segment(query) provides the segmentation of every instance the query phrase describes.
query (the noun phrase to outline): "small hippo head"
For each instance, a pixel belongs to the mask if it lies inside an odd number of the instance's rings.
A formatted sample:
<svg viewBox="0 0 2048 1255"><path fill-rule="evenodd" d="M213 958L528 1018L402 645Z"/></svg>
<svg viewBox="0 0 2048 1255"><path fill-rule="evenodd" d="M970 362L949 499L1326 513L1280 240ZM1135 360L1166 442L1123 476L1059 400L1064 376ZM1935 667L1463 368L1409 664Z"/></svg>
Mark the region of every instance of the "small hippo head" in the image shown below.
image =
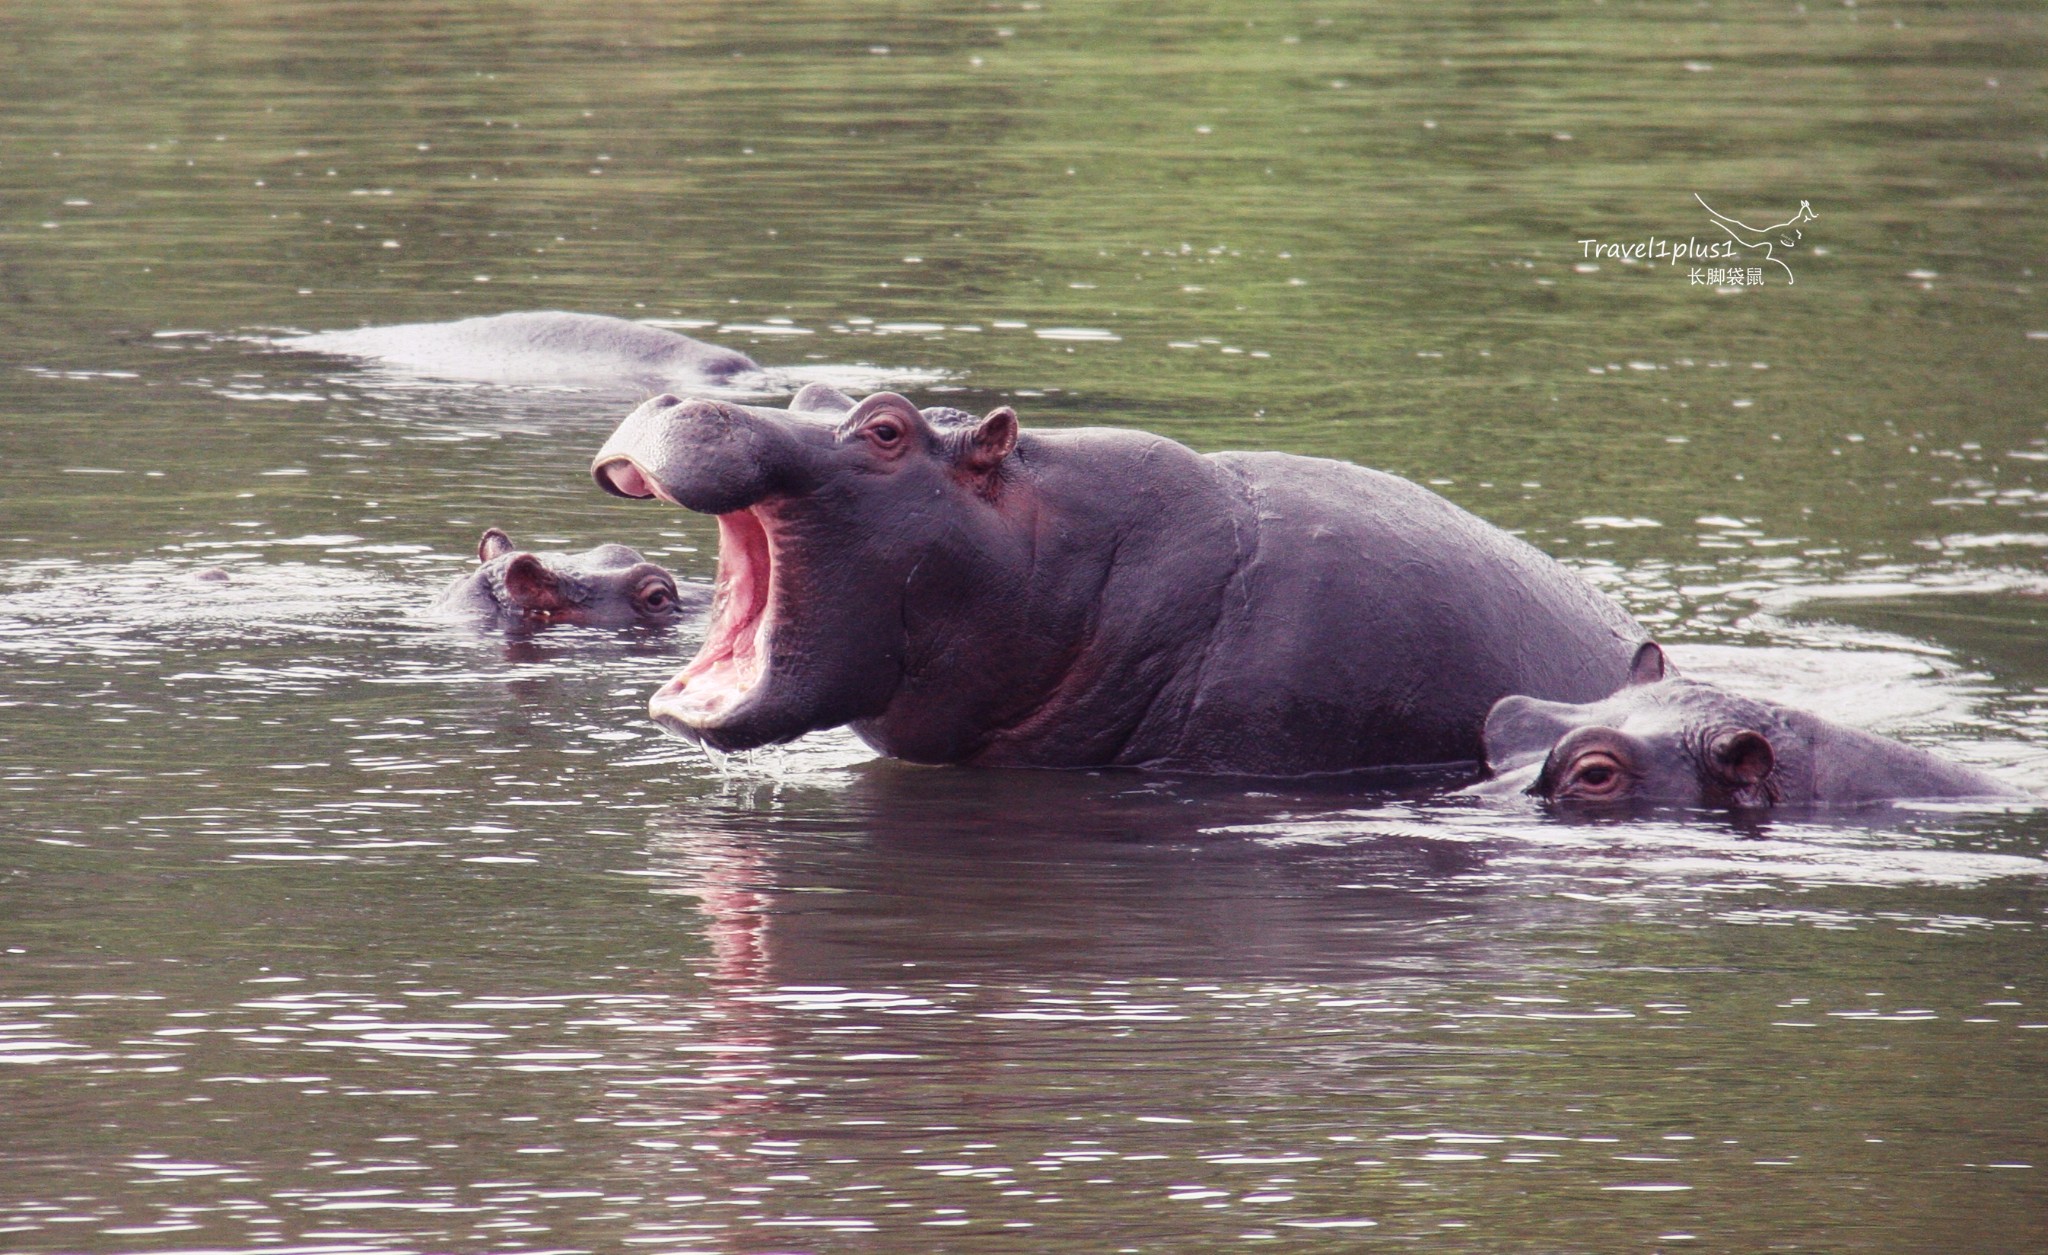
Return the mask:
<svg viewBox="0 0 2048 1255"><path fill-rule="evenodd" d="M1627 687L1599 702L1575 706L1519 696L1504 697L1491 708L1483 733L1486 761L1497 777L1477 790L1492 795L1523 793L1559 805L1602 808L1649 804L1744 808L1768 807L1786 798L1787 780L1800 777L1779 760L1804 754L1805 746L1779 708L1668 674L1663 651L1654 643L1645 643L1635 654Z"/></svg>
<svg viewBox="0 0 2048 1255"><path fill-rule="evenodd" d="M433 609L439 616L493 620L523 627L570 623L604 627L672 624L687 607L673 575L625 545L605 544L577 554L539 553L519 550L505 532L494 527L484 532L478 547L478 568L450 583Z"/></svg>
<svg viewBox="0 0 2048 1255"><path fill-rule="evenodd" d="M659 395L631 413L598 453L591 468L598 485L617 496L659 499L717 517L720 541L717 584L707 639L693 661L650 699L650 715L674 733L720 750L744 750L848 722L867 737L902 688L922 672L957 672L974 656L975 615L962 607L1015 608L1028 561L986 562L981 557L1010 541L1001 521L1005 464L1019 440L1016 415L1004 406L979 419L959 410L919 407L891 392L858 401L816 383L800 391L786 410ZM956 733L942 719L926 721L897 752L928 761L945 753ZM958 681L960 693L1001 683L990 665Z"/></svg>

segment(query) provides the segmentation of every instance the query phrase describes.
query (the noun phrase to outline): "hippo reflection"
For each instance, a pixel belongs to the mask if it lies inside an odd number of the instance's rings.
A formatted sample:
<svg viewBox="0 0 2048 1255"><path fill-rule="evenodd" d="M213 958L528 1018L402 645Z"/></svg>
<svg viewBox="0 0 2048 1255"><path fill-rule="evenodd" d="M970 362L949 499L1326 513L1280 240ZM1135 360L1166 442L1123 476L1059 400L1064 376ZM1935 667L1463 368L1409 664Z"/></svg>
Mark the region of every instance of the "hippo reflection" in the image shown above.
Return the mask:
<svg viewBox="0 0 2048 1255"><path fill-rule="evenodd" d="M450 583L428 613L434 616L533 628L562 622L603 627L645 626L666 627L685 614L704 608L710 593L700 586L680 585L672 574L625 545L603 544L578 554L538 553L519 550L503 530L493 527L484 532L478 547L478 568Z"/></svg>
<svg viewBox="0 0 2048 1255"><path fill-rule="evenodd" d="M1522 794L1570 806L1614 807L1653 803L1744 809L1790 804L1853 805L1905 799L2022 799L2030 796L1991 776L1911 747L1799 711L1676 676L1655 643L1643 643L1634 658L1627 687L1603 700L1578 706L1511 695L1494 704L1484 730L1487 762L1498 778L1474 789L1488 795Z"/></svg>
<svg viewBox="0 0 2048 1255"><path fill-rule="evenodd" d="M1254 790L1235 780L1091 772L933 771L877 759L808 785L773 784L773 802L732 783L702 792L651 820L652 858L666 892L685 891L698 898L719 976L750 985L885 984L913 975L920 981L1068 981L1080 974L1188 979L1357 979L1515 964L1512 945L1470 948L1475 919L1522 919L1554 908L1521 901L1483 874L1496 843L1439 837L1427 823L1373 824L1381 814L1408 815L1438 793L1429 787L1360 791L1355 781L1334 778L1270 783ZM1344 834L1304 845L1284 838L1320 826Z"/></svg>

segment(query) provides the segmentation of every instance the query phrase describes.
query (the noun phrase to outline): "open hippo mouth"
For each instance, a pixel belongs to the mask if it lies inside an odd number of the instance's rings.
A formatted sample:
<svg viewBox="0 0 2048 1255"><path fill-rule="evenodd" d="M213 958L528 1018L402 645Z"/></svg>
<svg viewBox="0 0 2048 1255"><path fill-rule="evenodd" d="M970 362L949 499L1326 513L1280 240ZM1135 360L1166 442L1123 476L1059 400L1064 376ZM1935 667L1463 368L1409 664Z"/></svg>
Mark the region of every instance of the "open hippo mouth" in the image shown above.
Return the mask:
<svg viewBox="0 0 2048 1255"><path fill-rule="evenodd" d="M714 602L706 638L694 659L649 699L649 716L670 730L691 739L703 739L702 729L723 719L761 689L768 672L775 619L775 564L770 528L759 509L750 507L717 515L720 542Z"/></svg>
<svg viewBox="0 0 2048 1255"><path fill-rule="evenodd" d="M707 635L694 660L650 698L649 715L669 731L715 750L744 750L879 716L890 705L904 672L904 592L921 560L914 529L884 525L884 489L921 505L944 486L934 477L890 475L891 454L874 452L855 433L864 412L841 395L829 396L852 413L762 409L703 399L653 398L628 415L594 459L591 472L604 490L625 498L655 498L718 519L718 571ZM861 404L884 416L897 443L920 413L891 393Z"/></svg>
<svg viewBox="0 0 2048 1255"><path fill-rule="evenodd" d="M716 730L767 687L775 616L777 564L770 517L758 503L718 512L719 552L713 600L705 639L693 661L651 696L649 716L674 734L721 749L749 748L760 741L741 735L721 737ZM641 498L653 497L688 508L661 480L630 457L602 461L596 472L601 484L619 495Z"/></svg>

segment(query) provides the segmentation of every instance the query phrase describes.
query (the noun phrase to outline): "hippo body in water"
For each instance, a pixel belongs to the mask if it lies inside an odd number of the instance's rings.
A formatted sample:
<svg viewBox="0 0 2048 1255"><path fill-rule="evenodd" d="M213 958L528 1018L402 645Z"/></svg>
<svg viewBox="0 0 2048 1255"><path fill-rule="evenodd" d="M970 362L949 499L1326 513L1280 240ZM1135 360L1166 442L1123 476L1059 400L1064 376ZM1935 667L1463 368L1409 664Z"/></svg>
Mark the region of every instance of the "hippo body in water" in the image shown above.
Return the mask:
<svg viewBox="0 0 2048 1255"><path fill-rule="evenodd" d="M318 333L281 341L286 347L368 359L389 367L431 377L507 384L584 385L609 389L634 388L646 392L665 388L725 384L737 377L761 370L749 356L658 327L609 316L555 311L507 313L440 323L407 324Z"/></svg>
<svg viewBox="0 0 2048 1255"><path fill-rule="evenodd" d="M1620 687L1641 632L1614 604L1544 554L1406 480L1344 463L1272 453L1200 454L1159 436L1116 428L1022 432L1008 406L980 418L879 392L859 402L814 384L783 410L661 396L625 419L592 465L597 482L615 495L658 498L719 517L719 582L706 642L693 662L650 700L651 715L677 734L725 751L751 748L845 723L880 753L920 762L1077 768L1114 765L1206 773L1279 776L1477 761L1485 711L1505 694L1531 690L1556 701L1591 701Z"/></svg>
<svg viewBox="0 0 2048 1255"><path fill-rule="evenodd" d="M1907 799L2024 799L2030 796L1988 775L1908 746L1768 701L1752 699L1669 673L1660 647L1645 642L1633 662L1628 686L1603 700L1577 706L1516 695L1498 701L1485 721L1485 757L1496 778L1472 790L1488 796L1523 794L1572 807L1617 808L1654 804L1749 809L1785 805L1855 805Z"/></svg>
<svg viewBox="0 0 2048 1255"><path fill-rule="evenodd" d="M606 543L579 554L536 553L519 550L502 529L487 529L479 544L477 569L451 582L428 612L431 617L530 628L561 622L603 627L645 626L666 627L707 604L710 593L700 585L679 585L672 574L626 546Z"/></svg>

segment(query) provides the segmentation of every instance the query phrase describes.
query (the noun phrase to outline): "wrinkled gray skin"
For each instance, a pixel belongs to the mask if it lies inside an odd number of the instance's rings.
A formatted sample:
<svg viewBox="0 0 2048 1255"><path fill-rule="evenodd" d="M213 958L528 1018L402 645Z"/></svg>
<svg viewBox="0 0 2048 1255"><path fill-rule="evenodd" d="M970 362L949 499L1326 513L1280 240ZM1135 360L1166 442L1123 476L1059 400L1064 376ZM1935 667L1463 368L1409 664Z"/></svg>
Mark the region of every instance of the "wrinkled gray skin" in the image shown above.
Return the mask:
<svg viewBox="0 0 2048 1255"><path fill-rule="evenodd" d="M643 626L666 627L706 606L710 592L700 585L679 585L672 574L624 545L604 544L578 554L538 553L518 550L503 530L492 528L485 531L479 544L477 569L451 582L428 612L430 616L528 628L563 622L604 627Z"/></svg>
<svg viewBox="0 0 2048 1255"><path fill-rule="evenodd" d="M1545 555L1406 480L1338 462L1272 453L1199 454L1163 437L1119 428L1021 432L1008 406L981 418L879 392L859 402L812 384L785 410L658 396L630 414L593 462L596 481L615 495L659 498L721 519L719 591L703 650L649 705L671 731L721 750L747 749L845 723L879 752L919 762L1060 767L1119 765L1191 772L1278 776L1478 760L1485 711L1512 691L1586 702L1620 687L1641 632L1617 607Z"/></svg>
<svg viewBox="0 0 2048 1255"><path fill-rule="evenodd" d="M1524 794L1559 805L1605 809L1658 804L1743 809L1788 805L1854 805L1906 799L2020 799L2029 796L1989 775L1908 746L1799 711L1675 676L1657 645L1645 642L1633 663L1629 686L1602 701L1576 706L1517 695L1504 698L1490 711L1485 724L1486 758L1497 778L1471 790L1492 797Z"/></svg>
<svg viewBox="0 0 2048 1255"><path fill-rule="evenodd" d="M720 384L760 369L748 356L661 328L607 316L556 311L507 313L443 323L410 324L318 333L281 342L289 347L368 359L415 373L440 378L511 384L583 385L647 390Z"/></svg>

